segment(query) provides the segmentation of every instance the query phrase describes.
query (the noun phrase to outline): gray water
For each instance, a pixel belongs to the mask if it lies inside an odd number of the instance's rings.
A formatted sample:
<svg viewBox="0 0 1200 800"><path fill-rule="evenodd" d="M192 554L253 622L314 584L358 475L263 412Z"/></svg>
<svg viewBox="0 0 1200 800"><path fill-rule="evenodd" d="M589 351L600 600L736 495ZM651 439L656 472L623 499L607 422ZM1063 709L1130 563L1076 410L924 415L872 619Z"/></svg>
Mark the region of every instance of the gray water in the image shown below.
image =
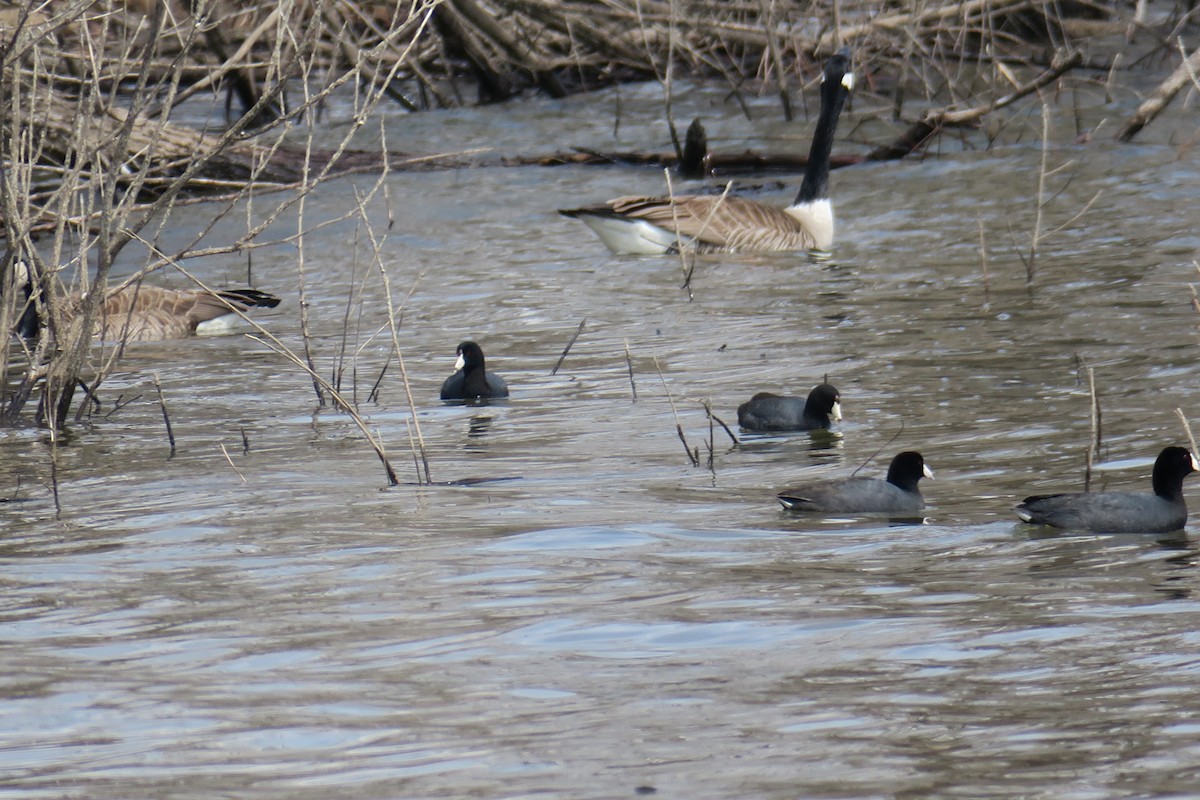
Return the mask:
<svg viewBox="0 0 1200 800"><path fill-rule="evenodd" d="M835 261L816 266L792 254L711 256L698 260L688 296L677 259L614 257L557 208L665 188L661 171L636 168L491 168L390 175L391 217L382 198L369 209L397 301L409 291L399 336L435 485L420 485L410 452L408 403L393 359L376 404L364 402L389 353L385 294L360 222L345 220L303 241L316 358L324 374L335 369L352 292L344 387L385 443L403 482L394 489L347 415L317 406L307 377L255 341L237 335L137 346L104 387L102 411L69 432L52 467L44 431L0 432L0 587L0 797L331 798L347 797L1046 798L1191 797L1200 783L1200 581L1194 537L1059 535L1017 523L1010 507L1027 493L1081 488L1091 406L1081 362L1094 367L1103 413L1103 450L1094 485L1144 491L1157 450L1186 440L1174 409L1200 418L1200 319L1191 307L1200 162L1181 142L1197 126L1194 108L1149 128L1137 145L1116 147L1105 134L1082 146L1060 118L1049 163L1074 162L1053 185L1044 228L1055 229L1103 192L1079 222L1043 242L1032 288L1016 251L1028 249L1041 153L1037 107L1013 113L1000 142L947 137L935 157L840 170L832 178L839 227ZM390 146L415 151L665 148L655 87L629 87L565 101L387 119ZM852 472L882 449L863 472L878 475L896 450L920 449L935 472L924 525L868 517L812 518L781 512L772 495L795 482ZM804 394L825 376L844 393L840 438L744 435L738 447L704 415L703 402L733 427L736 406L760 389ZM716 147L803 148L807 126L782 124L769 97L747 122L717 89L681 96L677 114L705 113ZM436 393L461 339L476 338L514 389L510 401L482 408L440 404ZM300 348L297 248L282 246L254 254L254 283L287 299L259 320L291 347ZM369 176L326 185L305 209L310 223L342 213ZM211 283L244 283L245 261L218 258L192 265ZM178 447L171 457L151 377L162 384ZM760 197L785 203L796 178L751 176L741 183L786 181ZM212 239L232 239L246 225L244 212L227 217ZM671 404L702 465L692 466L677 436ZM860 109L843 128L880 140ZM587 324L555 377L549 372L583 319ZM1126 105L1091 107L1092 120L1127 113Z"/></svg>

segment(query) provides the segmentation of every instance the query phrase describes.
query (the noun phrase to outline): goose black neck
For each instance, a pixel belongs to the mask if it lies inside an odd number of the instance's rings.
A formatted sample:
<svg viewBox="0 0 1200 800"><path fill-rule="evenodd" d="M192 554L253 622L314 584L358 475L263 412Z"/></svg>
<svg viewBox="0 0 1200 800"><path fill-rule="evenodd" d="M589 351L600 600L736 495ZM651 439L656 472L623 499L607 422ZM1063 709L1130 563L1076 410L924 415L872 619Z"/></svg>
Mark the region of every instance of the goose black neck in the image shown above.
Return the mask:
<svg viewBox="0 0 1200 800"><path fill-rule="evenodd" d="M821 105L803 180L794 204L799 205L828 198L828 179L834 136L838 120L848 95L848 89L842 83L842 75L831 75L827 69L825 80L821 83Z"/></svg>

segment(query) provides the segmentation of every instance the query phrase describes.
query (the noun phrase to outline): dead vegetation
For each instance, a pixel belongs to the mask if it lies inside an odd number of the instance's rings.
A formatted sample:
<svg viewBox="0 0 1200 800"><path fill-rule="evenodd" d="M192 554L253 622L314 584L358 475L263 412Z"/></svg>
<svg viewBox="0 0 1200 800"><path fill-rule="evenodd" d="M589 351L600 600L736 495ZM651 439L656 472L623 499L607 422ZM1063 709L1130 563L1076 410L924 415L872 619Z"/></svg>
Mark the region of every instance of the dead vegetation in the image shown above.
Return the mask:
<svg viewBox="0 0 1200 800"><path fill-rule="evenodd" d="M904 4L763 0L289 0L274 4L204 0L48 0L0 8L0 226L6 249L0 273L4 299L0 322L11 331L27 303L36 309L44 334L0 351L5 380L0 419L12 425L39 390L37 420L54 431L69 420L75 389L86 374L94 393L119 348L93 349L90 329L114 260L132 244L144 267L124 284L198 256L239 253L270 244L263 233L285 213L295 213L300 224L290 242L303 247L303 198L325 179L352 170L386 170L469 163L468 155L428 157L354 149L355 136L382 102L413 111L504 100L532 90L558 96L631 79L662 81L669 118L671 78L680 74L725 82L733 95L776 94L785 117L821 58L844 44L854 47L856 66L898 133L863 158L900 158L922 147L947 127L977 125L988 114L1055 85L1070 69L1089 69L1096 83L1149 64L1181 65L1121 134L1128 139L1178 92L1195 83L1195 57L1178 47L1179 34L1197 21L1192 3L1159 6L1151 27L1145 2L998 0L917 0ZM274 205L236 241L201 247L202 232L191 245L166 254L155 243L184 205L202 197L213 220L269 189ZM345 133L331 146L314 144L328 103L336 98ZM27 260L35 277L28 293L13 284L13 263ZM349 408L333 384L313 378L318 400ZM68 317L60 304L69 289L83 290L83 307ZM359 219L380 188L378 183L347 216ZM316 375L314 355L306 350L295 363ZM568 155L549 156L541 163L561 163Z"/></svg>

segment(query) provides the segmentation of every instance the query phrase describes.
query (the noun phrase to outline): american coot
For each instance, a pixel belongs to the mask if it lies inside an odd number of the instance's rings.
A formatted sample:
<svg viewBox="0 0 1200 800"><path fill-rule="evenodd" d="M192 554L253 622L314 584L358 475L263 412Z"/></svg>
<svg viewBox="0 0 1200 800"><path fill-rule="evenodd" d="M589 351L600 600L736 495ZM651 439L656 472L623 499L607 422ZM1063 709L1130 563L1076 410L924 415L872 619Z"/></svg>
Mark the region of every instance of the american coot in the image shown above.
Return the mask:
<svg viewBox="0 0 1200 800"><path fill-rule="evenodd" d="M797 511L847 513L866 513L870 512L901 513L916 512L924 509L925 503L917 485L922 477L933 477L921 454L913 451L904 451L895 456L890 464L886 480L856 477L825 481L786 490L777 496L785 509Z"/></svg>
<svg viewBox="0 0 1200 800"><path fill-rule="evenodd" d="M580 219L590 227L613 253L634 254L661 254L679 251L681 242L702 252L729 251L829 251L833 241L833 215L828 193L828 177L834 132L842 109L854 83L849 49L843 49L829 59L822 74L821 103L803 182L796 200L785 209L746 199L725 196L621 197L600 206L560 211L563 215Z"/></svg>
<svg viewBox="0 0 1200 800"><path fill-rule="evenodd" d="M483 398L502 398L510 396L506 382L496 374L486 370L484 355L479 345L472 341L466 341L457 346L456 372L447 378L442 385L440 394L441 400L459 400Z"/></svg>
<svg viewBox="0 0 1200 800"><path fill-rule="evenodd" d="M190 337L203 322L221 324L221 319L234 314L234 309L244 313L252 307L274 308L281 302L279 297L253 289L207 290L178 290L142 284L134 284L107 294L97 310L92 334L97 338L108 341L153 341ZM40 326L36 303L29 302L26 306L17 325L18 333L27 338L36 335ZM32 282L28 266L22 261L15 264L16 283L23 288L27 300L32 296ZM65 308L68 320L73 316L82 298L78 293L68 296Z"/></svg>
<svg viewBox="0 0 1200 800"><path fill-rule="evenodd" d="M1025 522L1070 529L1109 533L1160 533L1174 531L1184 527L1188 514L1182 491L1183 480L1189 474L1200 469L1200 465L1189 451L1181 447L1171 446L1163 449L1156 460L1152 475L1153 494L1121 492L1070 493L1031 496L1015 507L1016 514Z"/></svg>
<svg viewBox="0 0 1200 800"><path fill-rule="evenodd" d="M831 424L831 416L834 421L841 421L840 394L834 386L826 383L819 385L812 390L806 400L796 397L787 397L765 392L757 394L738 408L738 419L740 427L749 431L802 431L829 428Z"/></svg>

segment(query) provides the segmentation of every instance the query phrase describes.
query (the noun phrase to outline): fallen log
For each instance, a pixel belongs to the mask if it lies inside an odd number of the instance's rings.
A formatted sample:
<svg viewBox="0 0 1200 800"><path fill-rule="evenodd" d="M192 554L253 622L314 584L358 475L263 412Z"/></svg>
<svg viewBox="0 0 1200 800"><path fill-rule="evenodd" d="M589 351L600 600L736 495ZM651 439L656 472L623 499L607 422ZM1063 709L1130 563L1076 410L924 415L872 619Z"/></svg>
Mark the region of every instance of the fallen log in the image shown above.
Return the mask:
<svg viewBox="0 0 1200 800"><path fill-rule="evenodd" d="M1058 62L1032 80L1020 86L1016 90L989 103L971 108L957 110L945 107L928 110L897 139L889 144L876 148L866 155L865 160L870 161L893 160L903 158L918 149L945 127L973 125L990 113L1005 107L1050 84L1072 69L1082 64L1084 56L1077 51Z"/></svg>
<svg viewBox="0 0 1200 800"><path fill-rule="evenodd" d="M601 166L608 165L652 166L662 168L675 168L679 162L675 152L660 152L598 151L579 148L571 152L534 156L503 156L498 163L502 166L543 166L547 167L571 165ZM716 175L725 172L752 172L759 171L800 172L807 166L808 155L746 152L729 154L709 153L702 160L703 169L700 174ZM831 168L838 168L860 163L866 159L861 155L836 155L831 158Z"/></svg>
<svg viewBox="0 0 1200 800"><path fill-rule="evenodd" d="M1117 135L1118 141L1129 142L1147 125L1155 119L1166 107L1180 90L1190 83L1200 86L1197 76L1200 72L1200 48L1184 58L1182 62L1151 94L1128 119ZM1180 52L1185 52L1180 44Z"/></svg>

